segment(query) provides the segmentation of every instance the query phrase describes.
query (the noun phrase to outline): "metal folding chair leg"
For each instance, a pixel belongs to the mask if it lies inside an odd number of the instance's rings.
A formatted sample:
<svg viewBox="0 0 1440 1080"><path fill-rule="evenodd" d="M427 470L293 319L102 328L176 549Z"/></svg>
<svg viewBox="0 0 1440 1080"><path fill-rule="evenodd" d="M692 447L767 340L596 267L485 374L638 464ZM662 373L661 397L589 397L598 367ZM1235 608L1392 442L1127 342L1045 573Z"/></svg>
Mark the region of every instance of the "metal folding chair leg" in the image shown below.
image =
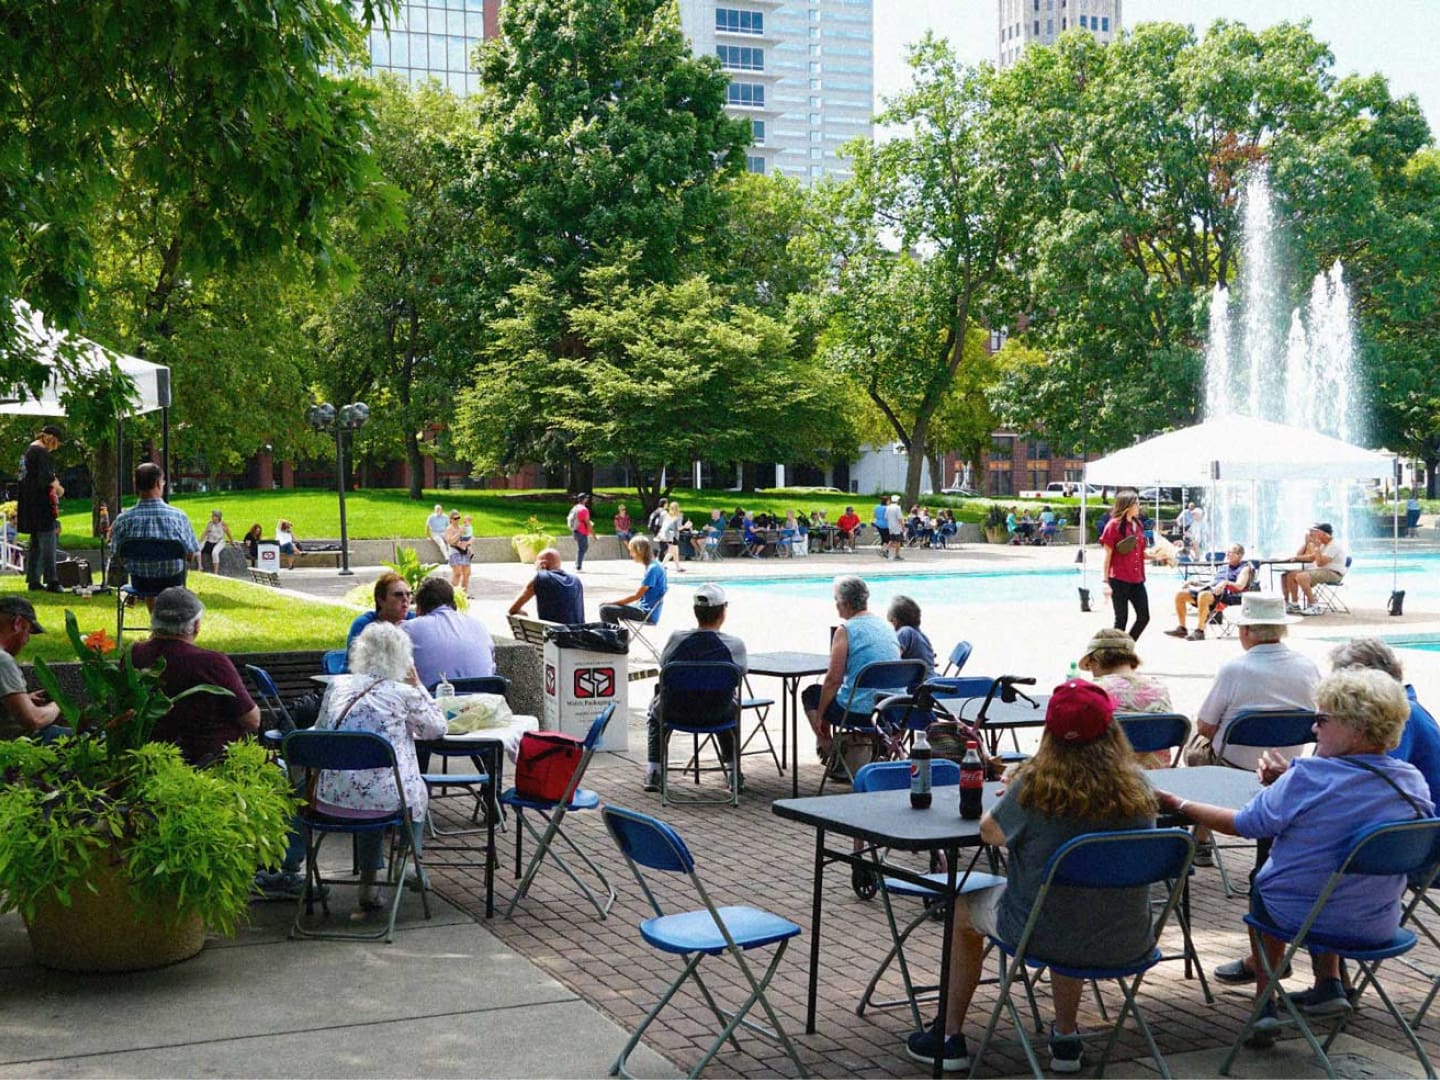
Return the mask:
<svg viewBox="0 0 1440 1080"><path fill-rule="evenodd" d="M396 847L392 845L390 858L387 863L388 886L393 890L386 924L373 932L348 932L316 930L303 925L304 916L313 915L315 900L319 900L322 914L328 918L330 914L325 885L339 883L334 879L326 879L321 875L318 856L321 844L328 833L306 830L306 886L297 902L295 917L288 935L290 939L305 938L336 940L382 940L391 943L405 887L403 868L405 851L415 870L425 919L432 918L427 880L420 857L413 844L405 844L400 859L395 857ZM349 882L357 886L361 882Z"/></svg>
<svg viewBox="0 0 1440 1080"><path fill-rule="evenodd" d="M537 844L521 883L512 897L504 913L505 918L511 918L515 908L528 894L529 889L545 858L550 858L571 880L597 911L602 920L606 918L618 896L603 871L560 827L565 815L560 808L549 813L535 810L548 824L543 834L526 817L522 808L516 806L517 828L517 857L520 851L521 835L528 831ZM556 838L563 841L594 875L608 896L603 904L586 883L581 879L553 846Z"/></svg>

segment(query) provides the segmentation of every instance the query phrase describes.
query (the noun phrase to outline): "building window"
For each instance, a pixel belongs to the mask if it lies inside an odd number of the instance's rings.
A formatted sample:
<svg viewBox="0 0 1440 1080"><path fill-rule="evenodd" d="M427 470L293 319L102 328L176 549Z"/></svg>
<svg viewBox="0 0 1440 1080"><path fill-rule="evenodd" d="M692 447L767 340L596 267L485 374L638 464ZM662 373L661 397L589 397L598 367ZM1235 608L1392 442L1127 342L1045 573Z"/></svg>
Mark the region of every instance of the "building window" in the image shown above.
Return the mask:
<svg viewBox="0 0 1440 1080"><path fill-rule="evenodd" d="M1035 37L1038 37L1040 33L1040 23L1038 19L1033 21L1033 33Z"/></svg>
<svg viewBox="0 0 1440 1080"><path fill-rule="evenodd" d="M1051 456L1050 449L1047 443L1037 440L1027 440L1026 447L1027 458L1032 461L1048 461Z"/></svg>
<svg viewBox="0 0 1440 1080"><path fill-rule="evenodd" d="M1011 473L1008 468L999 469L993 468L988 471L989 490L988 494L992 496L1003 497L1013 496L1014 492Z"/></svg>
<svg viewBox="0 0 1440 1080"><path fill-rule="evenodd" d="M1109 25L1110 21L1108 17L1101 17L1101 26L1102 32L1108 33L1110 28Z"/></svg>
<svg viewBox="0 0 1440 1080"><path fill-rule="evenodd" d="M1053 37L1054 33L1054 22L1053 18L1046 19L1046 32L1047 36Z"/></svg>
<svg viewBox="0 0 1440 1080"><path fill-rule="evenodd" d="M1082 29L1088 28L1088 17L1084 14L1079 15L1079 24Z"/></svg>
<svg viewBox="0 0 1440 1080"><path fill-rule="evenodd" d="M717 7L715 13L715 29L719 32L739 33L760 35L764 33L764 16L762 12L739 9Z"/></svg>
<svg viewBox="0 0 1440 1080"><path fill-rule="evenodd" d="M1067 18L1062 16L1061 23L1061 29L1063 33L1067 28Z"/></svg>
<svg viewBox="0 0 1440 1080"><path fill-rule="evenodd" d="M766 139L766 122L762 120L752 120L752 140L755 146L764 146Z"/></svg>
<svg viewBox="0 0 1440 1080"><path fill-rule="evenodd" d="M991 439L990 457L994 459L1003 459L1008 462L1013 456L1015 437L1007 435L994 435Z"/></svg>
<svg viewBox="0 0 1440 1080"><path fill-rule="evenodd" d="M732 82L727 86L726 99L727 104L732 106L761 108L765 107L765 86L761 84L740 82Z"/></svg>
<svg viewBox="0 0 1440 1080"><path fill-rule="evenodd" d="M1049 481L1049 472L1048 467L1042 466L1040 467L1033 467L1028 470L1028 482L1030 490L1044 491Z"/></svg>
<svg viewBox="0 0 1440 1080"><path fill-rule="evenodd" d="M755 174L765 174L766 170L766 162L764 157L760 156L751 155L746 157L746 167L748 172Z"/></svg>
<svg viewBox="0 0 1440 1080"><path fill-rule="evenodd" d="M765 71L764 48L720 44L716 49L716 54L723 67L730 70Z"/></svg>

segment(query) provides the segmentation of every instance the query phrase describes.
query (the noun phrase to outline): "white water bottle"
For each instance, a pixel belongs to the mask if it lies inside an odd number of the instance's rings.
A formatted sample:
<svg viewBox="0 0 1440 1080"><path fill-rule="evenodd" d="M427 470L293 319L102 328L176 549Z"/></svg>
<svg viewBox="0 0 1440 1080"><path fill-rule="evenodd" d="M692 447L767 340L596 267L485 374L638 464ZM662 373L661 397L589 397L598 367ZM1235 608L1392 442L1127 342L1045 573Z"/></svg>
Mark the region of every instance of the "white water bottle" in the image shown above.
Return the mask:
<svg viewBox="0 0 1440 1080"><path fill-rule="evenodd" d="M445 674L443 671L433 693L435 699L447 721L451 718L454 711L456 693L453 685L447 681Z"/></svg>

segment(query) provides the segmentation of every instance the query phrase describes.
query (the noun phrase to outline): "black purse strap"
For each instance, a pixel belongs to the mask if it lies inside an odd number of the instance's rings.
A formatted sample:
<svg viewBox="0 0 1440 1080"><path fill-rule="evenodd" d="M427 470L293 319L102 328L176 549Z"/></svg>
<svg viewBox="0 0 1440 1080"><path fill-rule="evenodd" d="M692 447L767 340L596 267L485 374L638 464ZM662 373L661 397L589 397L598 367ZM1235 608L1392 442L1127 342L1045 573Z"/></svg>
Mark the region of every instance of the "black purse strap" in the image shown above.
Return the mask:
<svg viewBox="0 0 1440 1080"><path fill-rule="evenodd" d="M1393 788L1411 808L1414 812L1417 820L1430 817L1411 796L1407 793L1390 777L1370 763L1354 758L1346 756L1340 756L1333 759L1351 766L1365 770L1378 777Z"/></svg>

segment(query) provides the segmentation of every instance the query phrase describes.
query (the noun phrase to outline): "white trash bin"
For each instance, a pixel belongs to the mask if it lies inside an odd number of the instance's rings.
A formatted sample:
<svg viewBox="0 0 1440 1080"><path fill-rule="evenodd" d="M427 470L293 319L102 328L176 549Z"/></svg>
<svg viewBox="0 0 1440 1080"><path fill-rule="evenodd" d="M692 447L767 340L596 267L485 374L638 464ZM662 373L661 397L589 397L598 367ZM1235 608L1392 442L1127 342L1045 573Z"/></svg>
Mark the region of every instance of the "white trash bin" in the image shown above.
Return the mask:
<svg viewBox="0 0 1440 1080"><path fill-rule="evenodd" d="M546 641L544 648L543 694L544 703L543 729L571 734L583 738L599 712L612 702L617 710L597 748L604 751L628 751L628 657L623 654L559 647L554 641Z"/></svg>

